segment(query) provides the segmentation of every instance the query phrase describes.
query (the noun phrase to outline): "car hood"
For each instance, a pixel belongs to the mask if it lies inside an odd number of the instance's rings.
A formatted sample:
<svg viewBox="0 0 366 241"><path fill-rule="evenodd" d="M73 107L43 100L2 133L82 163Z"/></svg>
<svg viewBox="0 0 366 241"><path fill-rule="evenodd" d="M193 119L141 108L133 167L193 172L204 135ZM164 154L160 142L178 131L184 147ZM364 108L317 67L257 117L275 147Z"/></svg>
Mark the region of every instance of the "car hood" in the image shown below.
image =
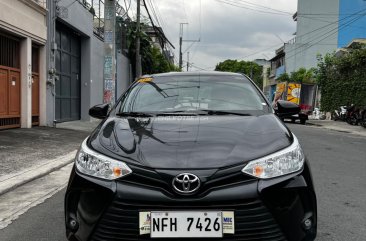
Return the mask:
<svg viewBox="0 0 366 241"><path fill-rule="evenodd" d="M292 142L292 134L278 118L272 114L258 116L177 116L142 118L126 118L110 117L99 126L91 136L88 143L95 150L108 156L124 161L133 165L139 165L159 169L202 169L219 168L227 166L243 164L248 161L267 155L289 146Z"/></svg>

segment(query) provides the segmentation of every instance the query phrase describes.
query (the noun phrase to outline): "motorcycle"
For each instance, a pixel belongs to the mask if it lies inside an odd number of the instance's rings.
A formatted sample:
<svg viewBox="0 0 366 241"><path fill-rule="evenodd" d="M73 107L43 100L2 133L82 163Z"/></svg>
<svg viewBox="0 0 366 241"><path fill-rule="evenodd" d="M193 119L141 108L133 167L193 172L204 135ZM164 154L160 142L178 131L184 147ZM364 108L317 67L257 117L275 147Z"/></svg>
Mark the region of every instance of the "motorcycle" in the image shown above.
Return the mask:
<svg viewBox="0 0 366 241"><path fill-rule="evenodd" d="M362 127L366 128L366 109L364 109L361 114L361 118L360 122L359 122Z"/></svg>
<svg viewBox="0 0 366 241"><path fill-rule="evenodd" d="M347 106L340 106L338 109L333 111L332 114L332 120L336 121L338 120L345 121L347 116Z"/></svg>
<svg viewBox="0 0 366 241"><path fill-rule="evenodd" d="M351 125L358 125L359 117L358 118L359 109L356 109L356 106L352 104L351 106L347 108L346 117L346 122Z"/></svg>

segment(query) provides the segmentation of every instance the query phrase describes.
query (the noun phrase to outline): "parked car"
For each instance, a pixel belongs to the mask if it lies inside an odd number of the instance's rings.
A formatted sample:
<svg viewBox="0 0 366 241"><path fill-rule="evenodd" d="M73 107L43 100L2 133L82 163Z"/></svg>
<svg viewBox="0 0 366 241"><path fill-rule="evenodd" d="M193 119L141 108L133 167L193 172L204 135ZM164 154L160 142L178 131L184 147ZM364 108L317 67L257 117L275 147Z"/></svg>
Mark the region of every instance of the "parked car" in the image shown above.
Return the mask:
<svg viewBox="0 0 366 241"><path fill-rule="evenodd" d="M271 240L306 241L315 239L317 228L317 202L308 161L297 138L279 118L295 113L293 106L282 101L276 114L262 93L248 77L239 74L216 72L171 73L146 76L133 83L112 108L105 104L90 108L90 116L104 120L82 144L75 158L75 164L71 174L65 197L65 219L67 239L80 241L151 240L196 240L202 238L209 240Z"/></svg>
<svg viewBox="0 0 366 241"><path fill-rule="evenodd" d="M299 120L301 124L305 125L307 120L308 120L308 113L302 111L299 105L296 104L288 101L279 100L276 105L275 108L276 113L280 118L281 120L290 119L293 123L297 120Z"/></svg>

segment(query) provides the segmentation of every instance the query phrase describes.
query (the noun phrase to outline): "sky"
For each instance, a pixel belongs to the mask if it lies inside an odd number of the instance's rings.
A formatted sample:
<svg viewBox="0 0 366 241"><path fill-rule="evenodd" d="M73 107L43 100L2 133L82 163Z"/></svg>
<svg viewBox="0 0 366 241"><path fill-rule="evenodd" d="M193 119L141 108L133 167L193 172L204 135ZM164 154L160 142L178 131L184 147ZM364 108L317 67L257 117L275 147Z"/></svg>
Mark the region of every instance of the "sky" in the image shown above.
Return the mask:
<svg viewBox="0 0 366 241"><path fill-rule="evenodd" d="M186 66L188 52L191 65L190 71L201 70L213 70L218 63L227 59L250 60L259 58L271 59L274 55L275 49L279 48L283 43L293 38L296 31L296 22L293 21L292 16L296 11L297 7L297 0L146 0L149 9L154 9L149 1L152 1L155 11L151 10L152 15L156 15L158 19L154 19L155 24L161 26L167 37L175 47L174 53L177 65L179 54L179 37L180 23L189 23L184 25L183 32L183 40L200 40L200 42L183 42L183 65ZM133 4L130 10L132 15L136 13Z"/></svg>

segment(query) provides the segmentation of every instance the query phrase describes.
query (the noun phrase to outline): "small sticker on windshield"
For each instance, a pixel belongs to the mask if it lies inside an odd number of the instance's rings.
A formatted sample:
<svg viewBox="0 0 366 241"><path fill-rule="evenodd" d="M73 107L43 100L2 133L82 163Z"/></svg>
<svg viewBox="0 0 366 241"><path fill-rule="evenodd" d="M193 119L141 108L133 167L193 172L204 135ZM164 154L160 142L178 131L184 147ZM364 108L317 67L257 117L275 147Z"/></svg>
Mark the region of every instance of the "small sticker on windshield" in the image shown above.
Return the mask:
<svg viewBox="0 0 366 241"><path fill-rule="evenodd" d="M267 103L262 103L263 106L267 106Z"/></svg>
<svg viewBox="0 0 366 241"><path fill-rule="evenodd" d="M140 83L145 83L150 82L154 79L150 77L146 77L148 78L142 78L137 81Z"/></svg>

